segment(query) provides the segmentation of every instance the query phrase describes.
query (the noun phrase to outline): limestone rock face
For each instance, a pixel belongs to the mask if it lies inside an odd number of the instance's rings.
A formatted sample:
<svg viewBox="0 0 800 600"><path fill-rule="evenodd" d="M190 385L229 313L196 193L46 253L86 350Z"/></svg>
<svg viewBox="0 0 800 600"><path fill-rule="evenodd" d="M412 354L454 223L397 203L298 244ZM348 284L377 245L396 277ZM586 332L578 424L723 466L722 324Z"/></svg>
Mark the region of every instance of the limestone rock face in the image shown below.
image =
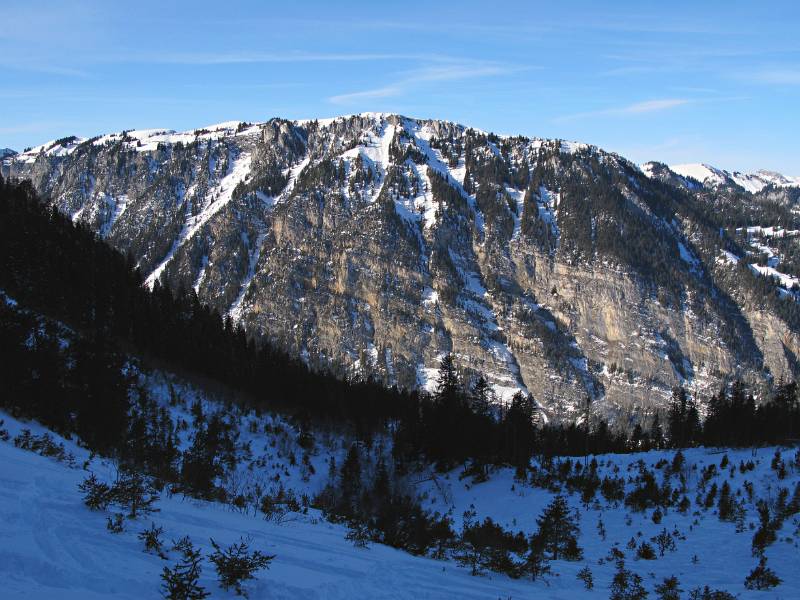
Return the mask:
<svg viewBox="0 0 800 600"><path fill-rule="evenodd" d="M624 159L591 146L520 137L500 137L446 122L411 119L395 115L365 114L323 121L230 123L184 133L160 130L122 132L88 140L64 139L2 160L3 176L30 179L37 190L59 209L132 256L150 286L160 280L175 289L193 289L199 297L247 329L316 365L409 388L431 386L441 354L453 352L466 377L484 372L502 401L519 389L531 392L550 418L576 418L590 398L596 410L613 412L661 407L676 384L698 392L716 391L726 378L736 376L763 387L796 375L800 340L793 322L738 286L736 266L719 258L736 243L714 220L713 200L663 169L646 174ZM791 203L784 192L772 202L785 208Z"/></svg>

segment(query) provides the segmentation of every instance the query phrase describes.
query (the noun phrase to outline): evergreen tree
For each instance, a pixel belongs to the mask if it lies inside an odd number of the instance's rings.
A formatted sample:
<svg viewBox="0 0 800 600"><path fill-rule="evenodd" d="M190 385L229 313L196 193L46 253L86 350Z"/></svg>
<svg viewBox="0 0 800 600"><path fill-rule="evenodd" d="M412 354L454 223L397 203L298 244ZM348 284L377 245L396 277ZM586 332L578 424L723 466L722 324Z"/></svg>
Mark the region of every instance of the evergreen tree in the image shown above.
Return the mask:
<svg viewBox="0 0 800 600"><path fill-rule="evenodd" d="M167 558L164 552L163 546L163 542L161 538L163 534L163 527L156 527L155 523L151 523L150 528L140 532L137 536L144 544L145 548L145 552L150 552L154 553L164 560Z"/></svg>
<svg viewBox="0 0 800 600"><path fill-rule="evenodd" d="M223 550L212 538L211 542L214 552L208 557L215 566L221 586L226 590L233 588L237 595L247 596L242 587L243 582L254 579L254 573L269 566L275 555L267 555L259 551L250 551L248 541L241 539Z"/></svg>
<svg viewBox="0 0 800 600"><path fill-rule="evenodd" d="M353 443L350 447L341 468L339 476L339 489L342 499L344 514L349 515L353 514L359 499L362 490L360 454L357 443Z"/></svg>
<svg viewBox="0 0 800 600"><path fill-rule="evenodd" d="M110 486L98 480L93 473L78 486L80 491L84 493L84 502L86 506L92 510L104 510L114 501L114 494Z"/></svg>
<svg viewBox="0 0 800 600"><path fill-rule="evenodd" d="M683 590L679 588L679 582L675 576L671 576L663 579L662 583L655 585L655 591L659 600L680 600L681 594Z"/></svg>
<svg viewBox="0 0 800 600"><path fill-rule="evenodd" d="M138 472L123 469L120 474L112 489L114 501L124 508L128 509L128 517L134 519L143 514L148 514L158 510L153 508L153 504L159 497L149 478Z"/></svg>
<svg viewBox="0 0 800 600"><path fill-rule="evenodd" d="M202 559L200 551L195 548L187 536L176 542L173 548L181 553L181 558L172 569L165 566L162 571L161 577L162 581L162 595L169 600L201 600L210 595L198 582L202 571L201 563Z"/></svg>
<svg viewBox="0 0 800 600"><path fill-rule="evenodd" d="M610 590L610 600L644 600L648 595L647 590L642 586L642 577L625 568L625 562L621 559L617 561L617 568L615 572Z"/></svg>
<svg viewBox="0 0 800 600"><path fill-rule="evenodd" d="M757 566L749 573L744 582L746 588L752 590L766 590L778 586L782 581L771 568L766 565L766 557L762 555Z"/></svg>
<svg viewBox="0 0 800 600"><path fill-rule="evenodd" d="M569 509L564 496L556 496L554 499L537 520L538 530L531 543L542 548L554 560L561 558L569 560L579 560L582 555L582 551L577 542L577 537L579 529L576 519Z"/></svg>

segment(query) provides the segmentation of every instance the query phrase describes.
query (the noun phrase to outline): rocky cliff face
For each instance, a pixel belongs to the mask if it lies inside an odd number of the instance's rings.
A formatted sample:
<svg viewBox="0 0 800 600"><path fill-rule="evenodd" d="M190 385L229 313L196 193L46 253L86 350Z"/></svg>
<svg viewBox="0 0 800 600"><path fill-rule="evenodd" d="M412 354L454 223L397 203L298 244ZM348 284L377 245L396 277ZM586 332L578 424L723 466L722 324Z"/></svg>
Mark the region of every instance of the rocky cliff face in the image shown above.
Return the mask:
<svg viewBox="0 0 800 600"><path fill-rule="evenodd" d="M620 157L589 146L537 139L500 137L446 122L417 120L394 115L367 114L322 121L293 122L276 119L261 124L229 123L192 132L132 131L86 140L67 138L3 160L3 176L27 178L60 209L133 256L150 286L158 280L189 289L258 336L263 336L311 362L354 375L373 375L394 386L431 386L441 354L452 351L466 375L485 372L502 400L518 389L529 390L552 418L575 418L590 397L597 410L651 409L664 403L674 385L683 384L693 391L713 391L730 375L763 385L795 375L800 342L793 321L738 284L737 268L726 256L745 253L715 215L713 200L694 191L665 167L657 178ZM786 199L775 200L792 219Z"/></svg>

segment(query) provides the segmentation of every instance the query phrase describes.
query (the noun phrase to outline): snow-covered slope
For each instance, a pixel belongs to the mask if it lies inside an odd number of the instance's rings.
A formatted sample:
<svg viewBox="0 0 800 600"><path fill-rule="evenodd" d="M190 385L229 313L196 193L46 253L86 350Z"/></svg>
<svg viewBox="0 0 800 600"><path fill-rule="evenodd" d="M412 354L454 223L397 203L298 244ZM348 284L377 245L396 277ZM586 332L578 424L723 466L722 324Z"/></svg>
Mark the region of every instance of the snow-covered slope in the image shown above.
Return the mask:
<svg viewBox="0 0 800 600"><path fill-rule="evenodd" d="M760 170L753 173L729 172L704 163L690 163L686 164L669 165L669 168L675 173L683 177L689 177L699 182L706 187L714 188L721 185L736 185L751 193L757 193L770 184L779 187L800 186L800 177L789 177L773 171ZM645 164L643 171L647 172Z"/></svg>
<svg viewBox="0 0 800 600"><path fill-rule="evenodd" d="M451 516L456 531L462 528L464 511L474 508L478 522L488 516L510 531L531 535L537 528L536 519L557 494L564 494L580 525L578 541L584 555L579 561L551 560L552 574L536 581L516 580L493 573L477 578L453 561L417 557L376 543L360 549L345 540L346 528L326 522L314 508L288 513L281 519L266 521L260 512L163 493L152 516L125 521L125 531L115 534L106 531L106 517L114 511L89 511L83 504L78 485L91 471L104 481L114 481L115 465L91 456L74 442L49 434L72 458L63 462L14 447L13 440L26 428L36 436L47 433L41 426L0 414L8 439L0 442L0 534L0 577L4 599L158 598L161 570L179 558L173 550L165 561L144 551L137 534L154 523L164 528L165 542L187 536L207 555L211 538L224 545L249 538L250 547L276 556L270 567L245 586L251 598L544 598L561 599L606 597L617 566L609 556L613 547L624 553L627 568L640 575L649 592L665 578L675 575L686 592L702 586L726 590L742 598L800 598L797 531L800 521L797 514L787 518L766 552L769 565L784 582L768 594L744 589L744 579L757 561L751 554L751 542L758 519L755 502L766 498L774 514L780 488L793 490L800 481L800 455L794 449L685 449L685 465L677 472L669 473L675 451L596 456L598 478L617 480L624 494L635 488L644 469L654 473L659 486L672 485L689 499L689 510L667 509L657 524L652 508L635 512L620 499L610 500L600 491L587 503L565 482L585 460L558 459L550 464L534 461L531 479L521 483L510 468L492 471L487 481L479 484L457 470L444 474L429 472L411 473L410 480L427 509ZM317 444L310 461L316 468L311 477L301 464L288 459L297 449L290 425L277 415L255 413L220 404L174 378L152 375L143 380L176 421L191 420L192 405L200 401L207 416L220 409L239 429L240 466L225 479L225 485L243 492L272 483L298 495L313 496L323 488L329 458L341 465L347 441L342 435L315 432ZM744 510L740 525L719 520L715 500L708 509L702 506L712 487L727 484ZM635 549L663 531L674 537L675 548L651 560L638 559ZM218 588L212 566L206 559L200 583L216 598L234 597ZM362 452L364 474L369 473L378 453L390 453L384 441L377 441ZM585 567L593 572L594 590L586 590L576 574ZM786 474L780 479L774 465L775 451L781 451ZM181 446L187 446L192 427L181 433ZM177 395L178 403L166 400Z"/></svg>
<svg viewBox="0 0 800 600"><path fill-rule="evenodd" d="M77 486L87 476L86 472L14 447L10 442L0 442L0 516L2 544L0 551L0 596L5 600L27 599L88 600L106 598L160 598L161 568L174 563L178 553L172 552L168 562L145 552L136 534L150 526L151 521L164 528L165 541L187 536L206 553L211 552L210 537L224 546L238 541L242 537L251 539L250 548L277 555L269 569L258 573L256 581L244 586L251 598L291 599L416 598L522 598L531 592L530 583L503 578L473 578L467 570L449 563L418 557L379 544L360 550L344 539L344 526L316 522L319 515L298 515L283 524L269 523L262 518L238 513L221 504L196 501L177 496L158 501L159 512L146 519L126 522L124 533L113 534L106 531L106 514L89 511L83 504ZM200 583L216 598L236 597L220 589L212 566L206 559ZM113 480L113 468L95 461L90 466L99 476ZM69 442L63 442L80 464L88 458L87 453ZM2 414L12 438L23 426Z"/></svg>

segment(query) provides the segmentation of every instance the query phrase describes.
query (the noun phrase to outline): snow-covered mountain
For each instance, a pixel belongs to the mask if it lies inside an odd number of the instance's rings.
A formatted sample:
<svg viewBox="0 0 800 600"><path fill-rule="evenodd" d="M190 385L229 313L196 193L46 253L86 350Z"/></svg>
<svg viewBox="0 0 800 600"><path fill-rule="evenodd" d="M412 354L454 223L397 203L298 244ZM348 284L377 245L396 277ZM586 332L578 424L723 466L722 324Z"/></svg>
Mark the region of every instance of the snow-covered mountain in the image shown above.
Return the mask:
<svg viewBox="0 0 800 600"><path fill-rule="evenodd" d="M720 256L746 254L733 229L725 230L712 193L697 194L691 181L662 165L665 178L656 181L625 158L590 145L534 138L500 136L452 123L376 112L322 120L230 122L185 132L157 129L119 132L85 140L69 136L2 160L2 175L30 179L37 190L75 221L88 225L116 247L134 257L149 286L160 279L175 288L194 289L199 297L246 327L306 361L350 375L372 375L393 386L430 387L441 356L451 351L466 374L486 373L501 400L517 390L531 391L551 417L576 418L588 397L610 412L663 404L676 384L708 392L732 375L763 386L796 376L800 346L798 325L779 302L778 293L792 301L794 294L778 282L767 300L754 284L742 285L740 269ZM753 222L745 197L725 203L730 223L800 229L787 202L770 200L782 222Z"/></svg>
<svg viewBox="0 0 800 600"><path fill-rule="evenodd" d="M17 154L17 152L9 148L0 148L0 160L6 159L7 158L12 157Z"/></svg>
<svg viewBox="0 0 800 600"><path fill-rule="evenodd" d="M743 173L736 171L731 172L703 163L689 163L685 164L670 165L669 169L676 175L693 180L704 186L711 188L722 186L737 186L750 193L758 193L768 186L783 187L793 187L800 186L800 177L789 177L773 171L761 170L751 173ZM656 163L650 162L641 166L644 173L649 174L653 172ZM691 187L694 183L686 181L687 186Z"/></svg>

